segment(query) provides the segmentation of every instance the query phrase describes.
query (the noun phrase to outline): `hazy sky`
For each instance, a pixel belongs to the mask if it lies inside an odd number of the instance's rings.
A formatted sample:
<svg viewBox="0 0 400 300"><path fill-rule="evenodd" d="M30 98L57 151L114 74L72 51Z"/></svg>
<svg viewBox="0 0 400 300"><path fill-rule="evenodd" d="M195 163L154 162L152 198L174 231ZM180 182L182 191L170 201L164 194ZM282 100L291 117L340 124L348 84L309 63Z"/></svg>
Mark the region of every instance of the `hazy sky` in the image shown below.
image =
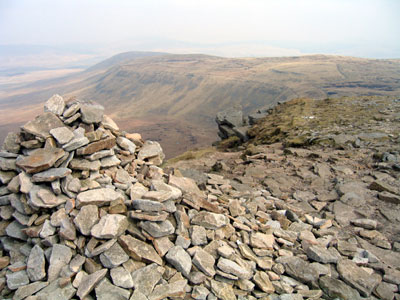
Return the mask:
<svg viewBox="0 0 400 300"><path fill-rule="evenodd" d="M311 53L322 53L384 58L400 58L400 0L195 0L26 0L0 0L0 44L29 44L59 46L85 46L106 51L157 50L177 52L204 52L225 55L250 56L293 55Z"/></svg>

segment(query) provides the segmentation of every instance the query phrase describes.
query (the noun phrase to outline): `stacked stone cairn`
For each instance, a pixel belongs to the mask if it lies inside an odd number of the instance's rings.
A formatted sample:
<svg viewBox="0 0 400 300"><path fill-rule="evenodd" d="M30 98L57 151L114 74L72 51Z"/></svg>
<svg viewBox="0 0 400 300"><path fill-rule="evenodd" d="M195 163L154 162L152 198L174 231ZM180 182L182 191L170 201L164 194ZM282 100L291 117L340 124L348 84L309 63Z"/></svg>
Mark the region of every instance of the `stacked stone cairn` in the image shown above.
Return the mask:
<svg viewBox="0 0 400 300"><path fill-rule="evenodd" d="M358 266L377 259L366 252L358 253L354 244L346 243L336 244L329 232L332 221L307 217L299 210L261 190L246 197L232 186L230 181L217 174L207 174L203 183L184 176L178 170L167 174L159 167L165 157L158 142L143 141L139 134L122 133L113 121L103 113L103 107L92 102L75 100L65 103L62 97L55 95L46 102L44 113L21 127L20 133L10 133L5 140L0 156L0 242L0 299L52 300L71 299L116 299L145 300L180 299L317 299L322 298L359 299L378 291L384 300L393 295L392 288L399 284L400 272L395 270L383 278L372 270Z"/></svg>

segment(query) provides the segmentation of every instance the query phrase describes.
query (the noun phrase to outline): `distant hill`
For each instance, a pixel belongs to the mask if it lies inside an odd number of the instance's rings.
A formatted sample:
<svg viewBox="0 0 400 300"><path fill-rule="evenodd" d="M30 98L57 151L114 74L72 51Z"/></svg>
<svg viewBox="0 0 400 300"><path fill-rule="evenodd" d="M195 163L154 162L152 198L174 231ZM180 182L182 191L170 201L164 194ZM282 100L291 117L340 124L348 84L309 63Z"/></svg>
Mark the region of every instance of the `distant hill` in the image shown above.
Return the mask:
<svg viewBox="0 0 400 300"><path fill-rule="evenodd" d="M146 52L129 52L115 56L92 67L83 72L60 79L37 82L21 88L8 90L0 96L0 125L15 124L29 119L42 108L42 103L55 93L92 99L104 105L108 113L126 130L142 132L150 138L160 140L169 157L194 146L201 146L216 139L216 127L214 120L216 112L237 104L242 105L245 114L267 107L280 101L285 101L299 97L309 97L321 99L329 97L365 95L400 95L400 60L377 60L338 56L315 55L296 57L262 58L226 58L203 55L182 55ZM26 112L28 106L30 111Z"/></svg>

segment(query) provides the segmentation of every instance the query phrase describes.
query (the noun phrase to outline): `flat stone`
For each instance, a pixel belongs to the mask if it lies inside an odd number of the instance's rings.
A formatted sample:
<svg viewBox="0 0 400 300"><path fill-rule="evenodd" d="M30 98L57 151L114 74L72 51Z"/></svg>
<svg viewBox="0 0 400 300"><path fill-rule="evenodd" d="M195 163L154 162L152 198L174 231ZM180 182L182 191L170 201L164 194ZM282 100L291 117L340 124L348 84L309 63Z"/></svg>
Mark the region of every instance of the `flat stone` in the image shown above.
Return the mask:
<svg viewBox="0 0 400 300"><path fill-rule="evenodd" d="M157 201L155 201L144 199L136 199L132 201L132 207L137 210L140 210L148 212L159 212L163 210L164 210L164 205L161 203Z"/></svg>
<svg viewBox="0 0 400 300"><path fill-rule="evenodd" d="M94 153L88 156L85 157L91 161L93 161L98 160L105 157L111 156L115 154L115 151L112 149L108 149L110 150L102 150ZM78 150L80 150L79 148Z"/></svg>
<svg viewBox="0 0 400 300"><path fill-rule="evenodd" d="M0 171L0 182L5 185L9 183L16 175L17 174L13 171ZM16 170L16 168L15 161L13 158L13 165ZM0 158L0 169L2 169L1 162L2 161Z"/></svg>
<svg viewBox="0 0 400 300"><path fill-rule="evenodd" d="M213 280L211 280L211 289L212 291L218 299L227 300L235 300L237 299L235 294L231 285L226 283Z"/></svg>
<svg viewBox="0 0 400 300"><path fill-rule="evenodd" d="M28 194L32 187L31 177L26 174L26 173L22 171L18 176L20 185L20 192L27 194Z"/></svg>
<svg viewBox="0 0 400 300"><path fill-rule="evenodd" d="M87 245L86 248L85 255L90 258L90 257L94 257L101 254L109 249L115 244L117 240L115 239L111 239L94 248L93 247L89 247L90 241ZM91 241L98 242L97 240L93 238Z"/></svg>
<svg viewBox="0 0 400 300"><path fill-rule="evenodd" d="M66 168L51 168L39 173L34 174L30 180L34 183L47 182L51 182L64 177L65 177L73 172L70 169Z"/></svg>
<svg viewBox="0 0 400 300"><path fill-rule="evenodd" d="M162 161L165 157L165 156L161 147L159 143L154 141L146 141L145 143L140 150L138 154L138 159L143 160L159 156L161 160L162 163Z"/></svg>
<svg viewBox="0 0 400 300"><path fill-rule="evenodd" d="M29 193L29 197L28 202L31 206L39 208L52 208L64 203L68 200L68 197L61 195L56 196L47 186L41 185L33 185Z"/></svg>
<svg viewBox="0 0 400 300"><path fill-rule="evenodd" d="M101 168L101 164L100 161L96 160L97 161L91 161L83 159L72 159L70 163L69 162L69 166L71 169L83 171L97 171Z"/></svg>
<svg viewBox="0 0 400 300"><path fill-rule="evenodd" d="M190 255L180 246L176 246L172 248L171 248L165 256L168 262L172 265L180 272L185 276L188 277L191 269L192 267L192 263Z"/></svg>
<svg viewBox="0 0 400 300"><path fill-rule="evenodd" d="M227 273L234 275L241 279L251 279L252 275L252 273L243 268L233 261L228 259L224 258L221 257L217 263L217 267L224 272Z"/></svg>
<svg viewBox="0 0 400 300"><path fill-rule="evenodd" d="M128 261L129 257L126 253L118 243L114 243L114 245L100 255L100 260L102 264L105 268L115 268Z"/></svg>
<svg viewBox="0 0 400 300"><path fill-rule="evenodd" d="M100 159L101 167L104 168L108 168L120 165L121 163L121 161L117 158L118 157L114 155L112 156L111 156Z"/></svg>
<svg viewBox="0 0 400 300"><path fill-rule="evenodd" d="M103 115L103 118L102 123L104 127L104 128L109 129L115 131L119 131L119 129L118 125L111 119L112 118L106 115Z"/></svg>
<svg viewBox="0 0 400 300"><path fill-rule="evenodd" d="M191 219L191 224L202 226L206 228L207 229L215 229L213 230L220 228L229 224L229 220L227 216L220 214L213 213L211 212L201 211Z"/></svg>
<svg viewBox="0 0 400 300"><path fill-rule="evenodd" d="M77 215L74 220L74 223L79 231L84 235L88 236L93 226L99 221L99 217L98 208L96 205L86 205L82 207Z"/></svg>
<svg viewBox="0 0 400 300"><path fill-rule="evenodd" d="M143 221L139 223L139 226L154 238L158 238L172 234L175 232L175 228L169 220L164 220L166 221L159 222Z"/></svg>
<svg viewBox="0 0 400 300"><path fill-rule="evenodd" d="M336 249L332 247L328 249L322 246L318 245L312 245L306 249L306 252L309 259L322 263L326 264L329 263L337 263L341 256L340 255Z"/></svg>
<svg viewBox="0 0 400 300"><path fill-rule="evenodd" d="M378 296L380 300L381 299L386 300L391 300L394 298L394 294L392 290L390 288L390 284L383 282L381 282L376 288L374 292L374 294Z"/></svg>
<svg viewBox="0 0 400 300"><path fill-rule="evenodd" d="M31 282L33 282L41 280L46 277L45 264L45 259L44 252L40 246L39 245L35 245L30 252L27 264L27 274Z"/></svg>
<svg viewBox="0 0 400 300"><path fill-rule="evenodd" d="M26 298L36 293L48 285L48 282L33 282L35 283L27 284L29 285L19 287L17 291L15 293L13 299L16 300L21 300Z"/></svg>
<svg viewBox="0 0 400 300"><path fill-rule="evenodd" d="M275 240L274 236L271 234L266 234L259 232L252 232L250 236L250 244L252 247L264 249L273 249L273 247Z"/></svg>
<svg viewBox="0 0 400 300"><path fill-rule="evenodd" d="M269 277L266 272L260 271L256 271L253 280L258 287L264 292L268 293L269 294L273 293L275 290L274 286L273 285L269 279Z"/></svg>
<svg viewBox="0 0 400 300"><path fill-rule="evenodd" d="M97 238L102 239L113 239L123 234L128 226L128 221L126 216L118 214L108 214L103 216L97 224L92 227L91 231L91 235Z"/></svg>
<svg viewBox="0 0 400 300"><path fill-rule="evenodd" d="M324 292L327 295L332 299L334 299L353 300L361 299L360 295L359 295L358 291L352 288L340 280L338 279L333 278L329 276L324 276L319 279L319 284L321 288Z"/></svg>
<svg viewBox="0 0 400 300"><path fill-rule="evenodd" d="M0 168L2 171L16 171L17 169L16 161L15 158L6 158L0 157ZM2 176L5 180L9 179L7 177L7 175L12 174L12 179L15 175L15 173L7 172L5 173L3 172ZM8 180L7 184L9 182ZM11 181L11 178L10 179Z"/></svg>
<svg viewBox="0 0 400 300"><path fill-rule="evenodd" d="M76 292L76 289L72 286L71 282L68 283L64 286L60 286L61 281L57 280L52 281L49 285L42 289L37 293L34 295L38 298L32 299L35 300L45 300L49 299L54 300L65 300L73 298ZM27 300L29 299L28 297Z"/></svg>
<svg viewBox="0 0 400 300"><path fill-rule="evenodd" d="M359 291L361 295L365 297L369 297L374 289L381 281L381 277L376 274L372 276L363 269L359 267L353 262L349 260L344 259L339 261L337 265L337 269L339 273L341 278L351 286Z"/></svg>
<svg viewBox="0 0 400 300"><path fill-rule="evenodd" d="M204 227L196 225L192 226L191 225L190 231L192 243L194 246L198 246L207 244L207 239L206 230Z"/></svg>
<svg viewBox="0 0 400 300"><path fill-rule="evenodd" d="M179 299L183 299L186 294L186 290L187 280L179 280L172 283L167 284L163 284L157 285L154 289L154 290L148 297L149 300L160 300L169 298L174 299L178 298Z"/></svg>
<svg viewBox="0 0 400 300"><path fill-rule="evenodd" d="M180 177L172 175L170 175L169 180L169 185L170 185L181 190L183 194L195 194L201 197L204 197L204 193L200 190L196 183L193 179L185 177Z"/></svg>
<svg viewBox="0 0 400 300"><path fill-rule="evenodd" d="M160 280L166 269L163 268L154 263L139 269L133 272L132 273L133 286L135 290L148 297L152 292L155 286Z"/></svg>
<svg viewBox="0 0 400 300"><path fill-rule="evenodd" d="M81 117L81 114L79 113L77 113L68 118L64 120L64 124L69 125L71 124Z"/></svg>
<svg viewBox="0 0 400 300"><path fill-rule="evenodd" d="M76 230L74 225L70 218L65 218L61 220L61 224L59 232L60 237L66 240L74 241L76 238Z"/></svg>
<svg viewBox="0 0 400 300"><path fill-rule="evenodd" d="M45 220L45 221L40 232L40 237L43 239L45 239L49 237L54 235L56 231L56 228L53 226L52 226L50 221L49 220Z"/></svg>
<svg viewBox="0 0 400 300"><path fill-rule="evenodd" d="M76 206L79 210L82 206L93 204L91 205L102 206L107 204L110 202L118 200L123 200L122 195L114 190L110 188L101 188L99 189L95 189L82 192L77 195L76 202Z"/></svg>
<svg viewBox="0 0 400 300"><path fill-rule="evenodd" d="M150 245L137 239L136 239L129 235L124 235L119 237L119 242L129 256L136 260L142 261L143 260L158 263L156 264L162 265L163 263L162 259L157 253L154 248Z"/></svg>
<svg viewBox="0 0 400 300"><path fill-rule="evenodd" d="M73 103L67 108L65 110L63 114L63 116L67 118L70 117L78 112L80 108L81 104L76 102L74 103Z"/></svg>
<svg viewBox="0 0 400 300"><path fill-rule="evenodd" d="M106 275L108 271L107 269L102 269L100 270L95 272L85 277L84 278L80 284L77 291L77 296L81 299L85 298L96 286Z"/></svg>
<svg viewBox="0 0 400 300"><path fill-rule="evenodd" d="M116 141L119 146L123 149L128 151L132 154L134 154L136 150L136 146L133 142L126 138L122 137L118 137Z"/></svg>
<svg viewBox="0 0 400 300"><path fill-rule="evenodd" d="M376 229L378 224L379 223L375 220L369 219L357 219L355 220L351 220L351 222L353 225L367 229Z"/></svg>
<svg viewBox="0 0 400 300"><path fill-rule="evenodd" d="M58 143L62 145L66 144L71 141L74 137L74 135L72 131L66 127L60 127L58 128L54 128L50 130L50 134L55 138Z"/></svg>
<svg viewBox="0 0 400 300"><path fill-rule="evenodd" d="M211 277L215 277L214 276L216 272L214 267L215 261L214 257L206 251L202 249L198 249L195 254L193 258L193 264L202 272L206 275Z"/></svg>
<svg viewBox="0 0 400 300"><path fill-rule="evenodd" d="M153 240L153 243L154 247L160 256L163 257L174 245L170 240L169 238L165 236L166 237L157 238Z"/></svg>
<svg viewBox="0 0 400 300"><path fill-rule="evenodd" d="M80 110L81 114L81 118L83 122L89 124L95 123L99 123L103 120L104 107L98 104L93 103L95 104L82 104Z"/></svg>
<svg viewBox="0 0 400 300"><path fill-rule="evenodd" d="M194 287L191 294L192 297L197 300L206 300L208 295L209 295L210 291L206 288L203 286L194 286Z"/></svg>
<svg viewBox="0 0 400 300"><path fill-rule="evenodd" d="M44 111L47 112L51 112L59 116L63 114L65 106L65 102L62 96L56 94L47 100L44 106Z"/></svg>
<svg viewBox="0 0 400 300"><path fill-rule="evenodd" d="M54 113L50 112L46 112L43 114L38 116L33 120L28 122L24 125L22 126L22 130L34 135L40 137L44 139L51 137L50 132L51 129L55 128L64 127L63 123Z"/></svg>
<svg viewBox="0 0 400 300"><path fill-rule="evenodd" d="M69 267L72 272L76 273L80 271L82 266L85 262L85 257L81 255L77 254L70 262Z"/></svg>
<svg viewBox="0 0 400 300"><path fill-rule="evenodd" d="M286 257L281 257L274 262L284 264L286 274L306 284L312 283L318 281L319 274L311 264L296 256L284 256Z"/></svg>
<svg viewBox="0 0 400 300"><path fill-rule="evenodd" d="M9 132L5 138L3 143L2 148L7 151L15 154L19 153L21 146L20 144L21 142L20 134L15 133L13 132Z"/></svg>
<svg viewBox="0 0 400 300"><path fill-rule="evenodd" d="M8 236L11 237L21 240L25 241L29 238L28 237L22 230L27 227L22 225L17 221L15 220L9 224L6 228L5 231Z"/></svg>
<svg viewBox="0 0 400 300"><path fill-rule="evenodd" d="M26 172L30 174L33 173L37 173L48 169L52 167L59 159L63 157L65 153L63 149L57 148L42 148L33 151L30 155L21 159L16 162L16 165L23 169Z"/></svg>
<svg viewBox="0 0 400 300"><path fill-rule="evenodd" d="M130 291L116 286L112 284L111 283L107 278L103 278L100 282L95 288L96 298L96 300L108 300L112 299L119 300L125 300L129 299L130 293Z"/></svg>
<svg viewBox="0 0 400 300"><path fill-rule="evenodd" d="M370 184L368 188L379 192L388 192L393 194L397 194L398 192L398 190L385 182L384 182L380 180L375 180Z"/></svg>
<svg viewBox="0 0 400 300"><path fill-rule="evenodd" d="M175 200L179 199L182 195L182 191L180 189L167 184L162 180L157 180L155 179L151 181L151 185L154 190L157 191L165 191L170 192L170 200Z"/></svg>
<svg viewBox="0 0 400 300"><path fill-rule="evenodd" d="M93 142L84 147L78 149L77 152L78 155L90 155L95 153L106 149L108 150L112 148L116 145L116 141L115 137L110 137L94 142ZM103 158L101 157L100 157L96 159Z"/></svg>
<svg viewBox="0 0 400 300"><path fill-rule="evenodd" d="M48 281L51 282L58 278L63 267L69 264L70 261L72 257L72 252L70 248L66 246L59 244L55 244L54 246L53 244L48 271Z"/></svg>
<svg viewBox="0 0 400 300"><path fill-rule="evenodd" d="M385 202L397 204L400 204L400 196L396 195L395 194L384 191L385 192L380 192L378 195L378 199Z"/></svg>
<svg viewBox="0 0 400 300"><path fill-rule="evenodd" d="M78 136L80 137L75 137L70 141L67 143L63 145L63 149L68 152L70 152L77 149L89 144L89 140L87 137L83 136Z"/></svg>
<svg viewBox="0 0 400 300"><path fill-rule="evenodd" d="M124 288L129 289L133 287L134 286L132 277L130 272L129 272L123 267L117 267L112 269L111 268L110 275L111 277L114 285Z"/></svg>
<svg viewBox="0 0 400 300"><path fill-rule="evenodd" d="M134 211L130 211L129 213L129 217L133 219L145 220L155 222L159 221L160 222L165 221L167 218L169 214L166 212L146 212Z"/></svg>
<svg viewBox="0 0 400 300"><path fill-rule="evenodd" d="M23 286L25 286L29 284L29 279L25 270L21 270L23 271L14 272L6 274L7 286L10 290L15 290Z"/></svg>

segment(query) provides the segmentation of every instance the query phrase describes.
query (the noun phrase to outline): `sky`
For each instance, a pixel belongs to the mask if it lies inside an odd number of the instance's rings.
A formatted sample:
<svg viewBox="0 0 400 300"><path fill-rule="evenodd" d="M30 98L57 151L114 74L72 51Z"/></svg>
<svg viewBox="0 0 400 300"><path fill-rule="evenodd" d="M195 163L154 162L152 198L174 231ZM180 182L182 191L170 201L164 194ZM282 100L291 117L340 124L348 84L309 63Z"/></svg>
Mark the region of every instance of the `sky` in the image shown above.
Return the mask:
<svg viewBox="0 0 400 300"><path fill-rule="evenodd" d="M285 56L321 53L373 58L400 58L400 0L0 0L0 45L42 45L70 49L86 49L106 53L116 53L126 51L162 51L180 53L203 53L227 56Z"/></svg>

